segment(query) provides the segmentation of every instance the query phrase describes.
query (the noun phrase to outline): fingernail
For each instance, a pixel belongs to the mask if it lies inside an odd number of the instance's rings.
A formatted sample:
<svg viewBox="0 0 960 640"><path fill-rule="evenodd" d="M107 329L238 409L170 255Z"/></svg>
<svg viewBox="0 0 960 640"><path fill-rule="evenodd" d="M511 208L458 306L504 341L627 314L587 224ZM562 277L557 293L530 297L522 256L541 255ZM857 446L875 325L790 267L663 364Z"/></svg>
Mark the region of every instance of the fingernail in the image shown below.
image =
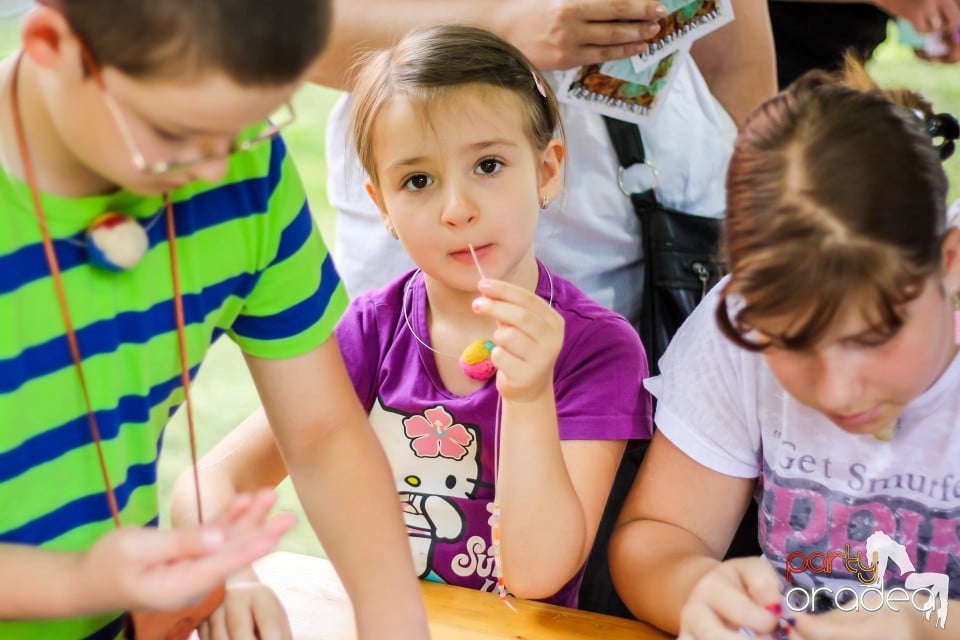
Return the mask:
<svg viewBox="0 0 960 640"><path fill-rule="evenodd" d="M210 548L214 548L222 544L225 538L224 532L218 528L208 528L203 531L202 540L205 547Z"/></svg>
<svg viewBox="0 0 960 640"><path fill-rule="evenodd" d="M780 617L782 613L782 607L780 603L774 603L765 607L765 609L769 612L776 617Z"/></svg>
<svg viewBox="0 0 960 640"><path fill-rule="evenodd" d="M666 7L662 4L658 4L655 10L656 15L662 18L663 17L667 16L668 12Z"/></svg>
<svg viewBox="0 0 960 640"><path fill-rule="evenodd" d="M473 300L472 305L472 309L475 311L480 311L486 306L487 302L485 298L480 297Z"/></svg>
<svg viewBox="0 0 960 640"><path fill-rule="evenodd" d="M649 35L652 36L656 35L660 30L660 25L656 23L655 23L649 27Z"/></svg>
<svg viewBox="0 0 960 640"><path fill-rule="evenodd" d="M489 290L493 287L493 283L487 279L483 279L479 282L478 286L480 290Z"/></svg>

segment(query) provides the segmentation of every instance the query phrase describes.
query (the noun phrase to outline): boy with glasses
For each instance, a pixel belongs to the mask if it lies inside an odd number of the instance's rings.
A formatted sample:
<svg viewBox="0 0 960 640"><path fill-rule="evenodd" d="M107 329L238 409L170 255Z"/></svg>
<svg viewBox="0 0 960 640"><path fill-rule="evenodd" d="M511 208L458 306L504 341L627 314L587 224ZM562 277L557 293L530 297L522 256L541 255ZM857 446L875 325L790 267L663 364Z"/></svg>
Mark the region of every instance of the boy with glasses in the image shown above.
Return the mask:
<svg viewBox="0 0 960 640"><path fill-rule="evenodd" d="M290 525L290 517L267 518L273 495L243 496L212 522L176 532L140 528L157 522L156 464L166 420L189 393L189 382L213 340L225 332L241 346L296 485L312 487L303 505L354 601L360 638L424 638L428 634L386 462L349 383L335 340L327 340L347 300L310 215L298 177L278 133L294 116L288 102L325 42L329 8L320 0L287 0L284 12L258 0L213 1L62 0L41 2L22 23L22 51L0 63L0 317L0 553L0 638L113 638L121 632L120 609L173 609L200 599L233 572L270 550Z"/></svg>

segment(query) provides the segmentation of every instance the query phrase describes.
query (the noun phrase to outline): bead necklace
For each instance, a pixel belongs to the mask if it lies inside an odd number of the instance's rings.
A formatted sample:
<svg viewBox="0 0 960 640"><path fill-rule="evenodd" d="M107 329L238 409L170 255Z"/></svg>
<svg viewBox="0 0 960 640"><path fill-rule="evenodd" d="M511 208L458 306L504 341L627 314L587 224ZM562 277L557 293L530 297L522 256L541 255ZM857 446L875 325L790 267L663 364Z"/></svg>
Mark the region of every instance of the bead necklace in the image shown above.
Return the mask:
<svg viewBox="0 0 960 640"><path fill-rule="evenodd" d="M482 381L490 379L496 372L496 368L490 360L490 354L495 345L490 339L479 338L471 342L459 356L443 352L431 346L416 333L410 320L408 306L408 301L412 284L421 271L417 269L405 285L402 300L402 312L405 325L412 336L421 346L438 355L448 358L457 358L463 373L472 379ZM549 284L549 294L548 305L552 306L554 294L554 285L550 271L545 271ZM485 277L479 267L479 261L473 255L482 279ZM471 254L474 248L470 244Z"/></svg>

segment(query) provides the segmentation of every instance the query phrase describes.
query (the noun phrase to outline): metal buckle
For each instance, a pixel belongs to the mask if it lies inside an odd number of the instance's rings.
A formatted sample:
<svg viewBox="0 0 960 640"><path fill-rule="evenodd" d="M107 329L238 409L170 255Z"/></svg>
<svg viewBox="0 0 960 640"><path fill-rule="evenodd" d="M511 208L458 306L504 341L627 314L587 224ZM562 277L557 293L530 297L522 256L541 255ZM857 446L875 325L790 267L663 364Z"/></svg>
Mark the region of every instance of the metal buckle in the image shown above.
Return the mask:
<svg viewBox="0 0 960 640"><path fill-rule="evenodd" d="M659 174L657 169L654 164L645 159L642 163L635 163L626 168L619 166L617 172L617 183L622 193L628 197L654 189L659 185ZM649 186L634 191L630 191L625 183L625 177L628 177L628 169L631 174L636 173L632 169L646 166L652 179L646 180L638 175L636 181L643 185L647 182L650 182Z"/></svg>

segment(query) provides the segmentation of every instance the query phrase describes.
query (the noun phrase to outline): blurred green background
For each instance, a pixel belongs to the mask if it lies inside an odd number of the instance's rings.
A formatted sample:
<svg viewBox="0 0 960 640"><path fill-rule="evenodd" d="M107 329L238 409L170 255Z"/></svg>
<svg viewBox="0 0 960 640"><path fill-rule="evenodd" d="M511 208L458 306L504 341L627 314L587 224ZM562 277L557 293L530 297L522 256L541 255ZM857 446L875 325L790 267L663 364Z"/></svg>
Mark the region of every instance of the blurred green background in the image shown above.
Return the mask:
<svg viewBox="0 0 960 640"><path fill-rule="evenodd" d="M198 446L201 455L247 415L258 403L256 393L237 348L226 338L215 344L202 367L194 388ZM333 242L334 218L325 194L326 164L324 154L324 131L327 115L338 96L338 92L318 86L305 86L293 101L299 118L285 135L306 186L309 200L324 237ZM896 27L891 24L888 40L877 51L869 70L881 85L913 88L920 91L934 103L936 110L960 115L960 66L937 65L918 60L911 50L897 43ZM167 429L160 471L161 505L166 504L173 480L189 463L189 446L185 423L180 412L176 415ZM305 519L301 517L297 526L282 542L281 549L313 554L323 553ZM17 40L17 19L3 16L3 0L0 0L0 55L15 49ZM960 152L945 164L950 180L950 200L960 198ZM301 512L289 481L285 481L280 487L280 509Z"/></svg>

